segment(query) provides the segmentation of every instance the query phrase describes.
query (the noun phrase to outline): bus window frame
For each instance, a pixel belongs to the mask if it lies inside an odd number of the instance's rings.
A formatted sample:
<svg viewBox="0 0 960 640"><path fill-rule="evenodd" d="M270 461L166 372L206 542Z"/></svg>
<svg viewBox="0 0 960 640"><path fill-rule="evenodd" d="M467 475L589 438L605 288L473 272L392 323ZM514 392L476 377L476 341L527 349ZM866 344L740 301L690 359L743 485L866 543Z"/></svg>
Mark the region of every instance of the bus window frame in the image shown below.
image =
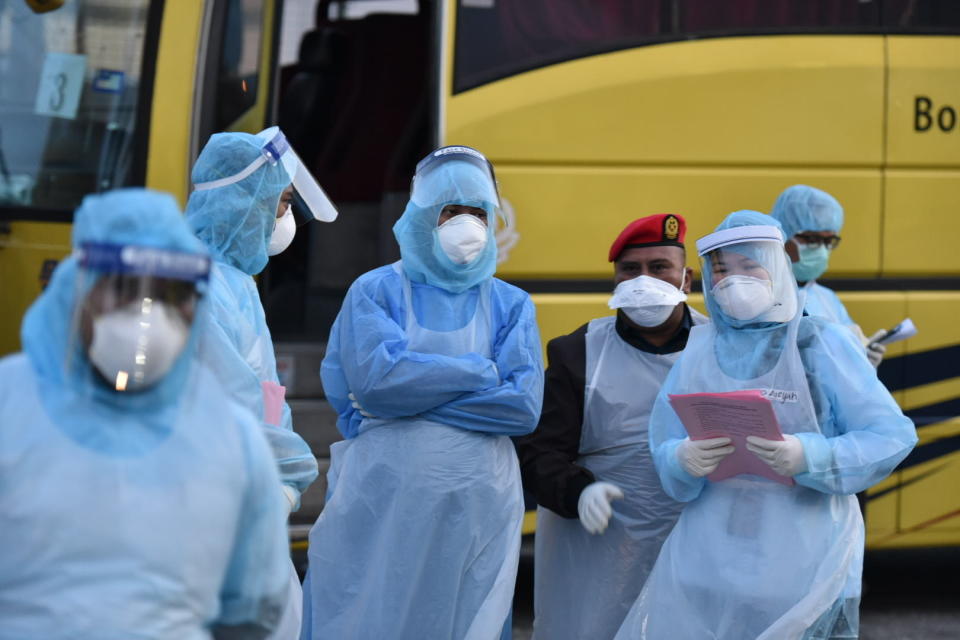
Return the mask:
<svg viewBox="0 0 960 640"><path fill-rule="evenodd" d="M146 179L150 130L153 110L152 106L160 32L166 0L151 0L148 6L147 12L140 78L138 89L132 157L129 180L124 186L144 186ZM62 209L40 208L18 205L0 204L0 222L28 222L73 223L74 209Z"/></svg>

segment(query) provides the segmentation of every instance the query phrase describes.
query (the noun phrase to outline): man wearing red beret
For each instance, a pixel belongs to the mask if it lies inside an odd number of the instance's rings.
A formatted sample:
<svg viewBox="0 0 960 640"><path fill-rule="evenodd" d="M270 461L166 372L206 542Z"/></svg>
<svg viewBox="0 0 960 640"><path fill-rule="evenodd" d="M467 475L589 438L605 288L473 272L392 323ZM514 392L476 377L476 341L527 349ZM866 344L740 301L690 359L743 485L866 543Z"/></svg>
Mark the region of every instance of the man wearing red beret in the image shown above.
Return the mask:
<svg viewBox="0 0 960 640"><path fill-rule="evenodd" d="M648 447L647 424L654 401L667 374L685 346L691 326L708 322L706 317L685 305L686 294L690 292L692 270L685 266L685 222L680 215L662 214L634 220L614 241L608 257L614 264L615 292L609 304L618 314L593 320L572 333L549 341L543 409L536 432L517 441L525 488L534 494L539 505L535 557L535 637L552 640L573 639L603 640L613 638L647 578L661 546L679 515L682 506L663 492Z"/></svg>

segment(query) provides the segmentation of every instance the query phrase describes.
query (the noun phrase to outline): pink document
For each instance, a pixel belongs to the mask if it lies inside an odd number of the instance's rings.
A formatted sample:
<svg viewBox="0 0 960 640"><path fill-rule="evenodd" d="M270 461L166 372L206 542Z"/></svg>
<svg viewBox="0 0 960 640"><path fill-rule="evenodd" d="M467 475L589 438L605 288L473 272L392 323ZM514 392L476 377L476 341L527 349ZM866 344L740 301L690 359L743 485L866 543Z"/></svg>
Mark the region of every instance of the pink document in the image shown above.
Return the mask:
<svg viewBox="0 0 960 640"><path fill-rule="evenodd" d="M285 395L285 387L269 381L261 381L264 409L264 422L268 424L279 426L282 418L282 414Z"/></svg>
<svg viewBox="0 0 960 640"><path fill-rule="evenodd" d="M784 440L772 405L759 389L718 393L670 394L669 400L692 440L699 440L721 437L730 437L736 450L722 461L716 470L707 476L711 481L719 481L744 473L758 475L789 486L796 484L793 479L778 474L746 448L746 437L752 435L771 440Z"/></svg>

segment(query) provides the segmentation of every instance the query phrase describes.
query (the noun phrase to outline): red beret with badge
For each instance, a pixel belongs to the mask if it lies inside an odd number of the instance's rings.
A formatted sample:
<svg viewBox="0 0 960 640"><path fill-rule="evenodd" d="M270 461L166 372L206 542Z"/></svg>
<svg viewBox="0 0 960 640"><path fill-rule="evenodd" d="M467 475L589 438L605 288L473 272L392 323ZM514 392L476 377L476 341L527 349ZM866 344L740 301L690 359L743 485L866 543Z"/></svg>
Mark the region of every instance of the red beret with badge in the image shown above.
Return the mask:
<svg viewBox="0 0 960 640"><path fill-rule="evenodd" d="M629 248L659 246L673 246L684 247L683 243L686 231L686 223L682 216L674 214L658 214L638 219L630 223L619 235L610 248L609 261L614 262L624 250Z"/></svg>

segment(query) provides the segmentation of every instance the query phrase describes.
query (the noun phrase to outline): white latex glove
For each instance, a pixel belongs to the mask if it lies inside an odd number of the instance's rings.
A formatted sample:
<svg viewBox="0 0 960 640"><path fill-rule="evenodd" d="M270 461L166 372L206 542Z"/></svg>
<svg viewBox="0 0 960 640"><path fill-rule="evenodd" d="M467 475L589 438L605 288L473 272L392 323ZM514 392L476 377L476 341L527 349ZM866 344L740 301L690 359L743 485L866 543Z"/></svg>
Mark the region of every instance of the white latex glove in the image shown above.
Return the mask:
<svg viewBox="0 0 960 640"><path fill-rule="evenodd" d="M880 329L868 338L867 337L866 352L867 358L876 369L883 359L887 346L877 342L887 335L887 329Z"/></svg>
<svg viewBox="0 0 960 640"><path fill-rule="evenodd" d="M372 418L376 417L365 411L359 404L354 394L352 392L348 394L348 398L351 402L351 406L356 409L363 417Z"/></svg>
<svg viewBox="0 0 960 640"><path fill-rule="evenodd" d="M695 477L703 477L716 470L722 460L736 450L731 443L731 438L723 437L700 440L692 440L688 437L682 441L677 450L677 457L682 467L690 474Z"/></svg>
<svg viewBox="0 0 960 640"><path fill-rule="evenodd" d="M285 499L283 504L286 508L286 516L288 517L295 506L297 501L297 493L292 487L285 485L281 485L283 494Z"/></svg>
<svg viewBox="0 0 960 640"><path fill-rule="evenodd" d="M581 524L586 531L592 534L600 534L605 530L612 515L611 501L615 499L621 499L625 496L620 488L610 483L602 482L594 482L586 487L580 494L578 502L578 513Z"/></svg>
<svg viewBox="0 0 960 640"><path fill-rule="evenodd" d="M753 436L746 437L748 449L780 475L791 477L799 473L806 471L807 467L802 443L796 436L787 434L782 441L769 440Z"/></svg>

